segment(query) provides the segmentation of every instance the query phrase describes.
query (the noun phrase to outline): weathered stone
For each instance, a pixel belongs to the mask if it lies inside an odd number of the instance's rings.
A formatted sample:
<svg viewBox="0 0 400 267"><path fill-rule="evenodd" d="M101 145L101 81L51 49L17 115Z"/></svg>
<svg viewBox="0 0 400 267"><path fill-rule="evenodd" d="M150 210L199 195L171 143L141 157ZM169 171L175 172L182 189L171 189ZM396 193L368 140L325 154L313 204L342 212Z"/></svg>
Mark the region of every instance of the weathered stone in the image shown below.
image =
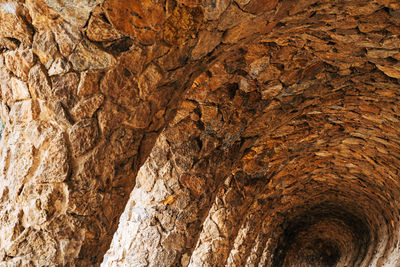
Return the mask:
<svg viewBox="0 0 400 267"><path fill-rule="evenodd" d="M119 0L111 0L105 2L104 8L105 7L107 16L111 23L120 31L132 37L137 39L144 44L151 44L155 42L157 33L161 28L166 18L163 6L163 2L159 1L127 2Z"/></svg>
<svg viewBox="0 0 400 267"><path fill-rule="evenodd" d="M89 0L84 1L78 0L74 0L56 1L45 0L46 4L50 7L57 11L64 19L70 23L79 27L83 27L86 23L89 17L91 12L96 5L102 2L101 0L97 0L93 1Z"/></svg>
<svg viewBox="0 0 400 267"><path fill-rule="evenodd" d="M119 57L119 61L121 64L118 68L119 70L125 68L130 72L129 75L134 75L132 76L137 77L143 70L148 63L148 54L147 56L148 50L143 47L137 46L132 46L130 50L124 53ZM136 62L138 64L131 64L132 62Z"/></svg>
<svg viewBox="0 0 400 267"><path fill-rule="evenodd" d="M145 100L146 99L156 90L157 90L157 86L160 82L162 79L162 73L159 67L153 64L150 64L139 78L138 82L139 90L139 94L140 98Z"/></svg>
<svg viewBox="0 0 400 267"><path fill-rule="evenodd" d="M167 43L172 44L179 44L183 43L193 36L202 22L203 15L197 8L191 9L185 7L181 7L177 6L167 20L164 26L163 31L163 38Z"/></svg>
<svg viewBox="0 0 400 267"><path fill-rule="evenodd" d="M43 144L46 144L52 139L56 136L57 132L53 125L41 122L36 121L32 121L28 126L27 128L30 133L30 134L27 138L30 142L35 148L36 149L40 149ZM43 113L42 109L40 113Z"/></svg>
<svg viewBox="0 0 400 267"><path fill-rule="evenodd" d="M274 9L277 5L279 1L277 0L270 0L266 1L260 0L253 0L249 1L241 1L240 5L244 7L242 8L247 12L249 12L255 14L259 14L268 10ZM245 4L245 2L249 2L247 5L243 6Z"/></svg>
<svg viewBox="0 0 400 267"><path fill-rule="evenodd" d="M75 124L69 131L70 140L72 145L72 152L75 157L79 156L85 153L89 150L94 146L98 136L98 130L97 121L94 119L84 119Z"/></svg>
<svg viewBox="0 0 400 267"><path fill-rule="evenodd" d="M38 107L37 105L34 101L30 100L24 100L26 101L21 101L14 104L11 109L9 115L12 122L16 124L29 122L35 119L38 115Z"/></svg>
<svg viewBox="0 0 400 267"><path fill-rule="evenodd" d="M228 6L230 2L229 0L205 0L203 4L205 11L205 18L208 20L217 20L226 9Z"/></svg>
<svg viewBox="0 0 400 267"><path fill-rule="evenodd" d="M206 123L216 119L218 114L218 108L214 106L210 106L202 105L201 108L201 120Z"/></svg>
<svg viewBox="0 0 400 267"><path fill-rule="evenodd" d="M124 108L134 110L139 103L139 93L138 86L131 72L125 67L121 66L113 69L106 74L100 85L100 89L102 93L109 97L113 103L120 105ZM124 77L129 80L124 81Z"/></svg>
<svg viewBox="0 0 400 267"><path fill-rule="evenodd" d="M145 102L140 102L132 111L130 117L123 123L131 127L138 129L146 128L149 124L151 120L151 110L149 105Z"/></svg>
<svg viewBox="0 0 400 267"><path fill-rule="evenodd" d="M76 74L71 72L72 73L63 74L59 75L51 76L53 98L62 103L67 107L73 106L72 105L74 96L76 95L77 87L79 82L79 78Z"/></svg>
<svg viewBox="0 0 400 267"><path fill-rule="evenodd" d="M57 120L57 124L64 128L64 129L68 129L73 126L67 114L66 109L63 104L59 101L54 101L50 103L41 101L39 101L40 109L41 109L40 118L46 120L51 120L55 118L56 116Z"/></svg>
<svg viewBox="0 0 400 267"><path fill-rule="evenodd" d="M235 0L236 3L242 8L248 4L251 0Z"/></svg>
<svg viewBox="0 0 400 267"><path fill-rule="evenodd" d="M397 50L373 49L371 49L367 51L367 56L373 58L384 58L391 57L399 53L399 51Z"/></svg>
<svg viewBox="0 0 400 267"><path fill-rule="evenodd" d="M31 67L35 64L35 60L32 51L29 49L20 49L13 51L4 53L4 57L7 68L12 72L18 77L22 79L23 81L27 81L28 79L28 74L30 70Z"/></svg>
<svg viewBox="0 0 400 267"><path fill-rule="evenodd" d="M50 76L62 74L66 73L70 71L71 67L69 63L65 58L59 57L60 58L56 58L50 67L48 71L48 73Z"/></svg>
<svg viewBox="0 0 400 267"><path fill-rule="evenodd" d="M387 66L377 65L378 69L379 69L383 72L390 77L400 79L400 66L395 66L397 65L391 66Z"/></svg>
<svg viewBox="0 0 400 267"><path fill-rule="evenodd" d="M16 1L1 1L0 4L0 37L12 38L17 40L22 43L26 46L29 46L32 42L32 31L24 19L23 14L24 16L23 6Z"/></svg>
<svg viewBox="0 0 400 267"><path fill-rule="evenodd" d="M180 47L179 49L175 50L169 50L169 52L158 59L158 65L162 66L168 71L176 69L180 67L185 64L185 63L188 59L188 54L189 48L187 47Z"/></svg>
<svg viewBox="0 0 400 267"><path fill-rule="evenodd" d="M20 134L18 140L10 140L10 147L8 152L9 154L10 165L4 166L3 172L4 186L6 186L8 191L7 194L10 199L15 199L18 195L24 184L27 180L32 169L34 162L34 157L33 146L28 142ZM12 180L14 182L9 185L8 181Z"/></svg>
<svg viewBox="0 0 400 267"><path fill-rule="evenodd" d="M0 48L3 49L12 50L16 50L18 47L18 42L14 40L7 38L0 37Z"/></svg>
<svg viewBox="0 0 400 267"><path fill-rule="evenodd" d="M161 241L162 246L166 247L169 249L173 249L179 251L184 247L185 241L185 237L183 234L174 232L172 232L168 234L165 239Z"/></svg>
<svg viewBox="0 0 400 267"><path fill-rule="evenodd" d="M128 119L129 115L127 114L123 108L118 105L112 103L108 101L107 100L99 110L98 113L99 126L101 131L103 135L108 136L112 131L113 130L119 128L120 124L124 121Z"/></svg>
<svg viewBox="0 0 400 267"><path fill-rule="evenodd" d="M115 131L110 137L111 149L111 153L115 159L119 161L125 157L129 157L133 156L137 154L137 150L139 146L139 140L141 139L141 135L137 134L137 132L129 127L123 126Z"/></svg>
<svg viewBox="0 0 400 267"><path fill-rule="evenodd" d="M260 74L260 73L264 71L265 69L269 64L269 59L268 57L264 57L259 59L258 59L250 64L250 74L253 78L257 78ZM269 71L268 69L267 72Z"/></svg>
<svg viewBox="0 0 400 267"><path fill-rule="evenodd" d="M397 0L320 1L316 0L283 1L239 0L233 1L165 0L131 1L111 0L100 1L0 0L0 58L1 118L5 126L0 148L0 266L99 266L104 255L104 266L330 266L398 266L400 251L396 243L399 238L399 148L399 78L397 72L399 59L399 5Z"/></svg>
<svg viewBox="0 0 400 267"><path fill-rule="evenodd" d="M105 14L100 12L100 10L98 11L94 10L87 27L86 34L89 40L97 42L113 41L114 40L119 39L123 37L123 35L116 30L105 18Z"/></svg>
<svg viewBox="0 0 400 267"><path fill-rule="evenodd" d="M240 40L252 33L263 30L265 29L258 27L256 27L254 21L257 17L245 16L242 20L242 22L234 27L231 28L227 30L227 31L223 36L223 43L231 44L239 42Z"/></svg>
<svg viewBox="0 0 400 267"><path fill-rule="evenodd" d="M19 100L25 100L30 98L30 94L29 92L28 85L24 82L18 79L13 77L12 79L11 77L11 84L13 95L14 100L18 101Z"/></svg>
<svg viewBox="0 0 400 267"><path fill-rule="evenodd" d="M199 197L203 194L205 193L205 181L203 178L195 176L187 175L185 174L180 177L180 181L181 183L184 187L189 189L194 196Z"/></svg>
<svg viewBox="0 0 400 267"><path fill-rule="evenodd" d="M91 118L98 108L100 107L104 100L104 96L99 94L98 95L94 95L93 97L83 100L76 105L73 109L71 109L70 113L72 117L75 121L79 121L84 118Z"/></svg>
<svg viewBox="0 0 400 267"><path fill-rule="evenodd" d="M35 34L33 39L32 50L39 58L42 64L46 66L46 68L49 68L53 62L55 56L58 51L56 42L55 42L53 33L50 31L41 31L36 34Z"/></svg>
<svg viewBox="0 0 400 267"><path fill-rule="evenodd" d="M274 97L280 93L283 88L282 84L278 81L276 80L270 82L264 86L261 92L261 95L262 99L270 99Z"/></svg>
<svg viewBox="0 0 400 267"><path fill-rule="evenodd" d="M58 135L55 139L51 140L49 147L44 154L43 159L39 166L34 178L33 178L35 182L40 183L57 183L64 182L68 175L70 169L68 156L68 150L63 135Z"/></svg>
<svg viewBox="0 0 400 267"><path fill-rule="evenodd" d="M226 12L222 14L218 22L218 29L222 31L224 31L238 25L245 17L249 16L253 18L254 18L254 16L244 12L236 5L235 4L231 4L228 8ZM246 1L248 0L243 0Z"/></svg>
<svg viewBox="0 0 400 267"><path fill-rule="evenodd" d="M52 91L48 77L46 75L45 71L42 67L41 65L34 65L36 66L32 67L29 73L28 77L28 81L29 89L30 93L33 98L39 98L44 100L50 98L52 95Z"/></svg>
<svg viewBox="0 0 400 267"><path fill-rule="evenodd" d="M112 55L105 52L96 47L96 46L87 40L83 39L77 46L72 54L70 55L69 60L72 64L73 68L78 71L94 70L98 69L102 69L106 68L111 67L116 64L116 60Z"/></svg>
<svg viewBox="0 0 400 267"><path fill-rule="evenodd" d="M203 31L199 33L199 35L198 39L199 39L198 43L194 49L192 51L192 58L196 60L202 58L213 50L221 41L222 33L216 33L207 31Z"/></svg>
<svg viewBox="0 0 400 267"><path fill-rule="evenodd" d="M65 188L64 190L65 185L61 184L28 184L23 190L21 194L21 198L26 204L23 208L24 212L24 216L23 221L27 227L35 225L41 225L53 217L59 212L61 212L64 208L66 201ZM34 245L35 243L31 244Z"/></svg>
<svg viewBox="0 0 400 267"><path fill-rule="evenodd" d="M67 59L80 43L81 39L82 41L82 36L79 30L76 26L68 24L64 22L62 23L55 23L55 24L52 28L55 37L55 41L57 42L59 49L60 53Z"/></svg>
<svg viewBox="0 0 400 267"><path fill-rule="evenodd" d="M99 92L99 83L100 73L96 71L86 71L81 73L80 81L78 86L77 93L78 96L81 97L91 96L92 95Z"/></svg>
<svg viewBox="0 0 400 267"><path fill-rule="evenodd" d="M12 75L9 71L2 69L2 71L0 73L0 84L2 99L3 100L7 102L9 104L13 102L13 94L11 84Z"/></svg>

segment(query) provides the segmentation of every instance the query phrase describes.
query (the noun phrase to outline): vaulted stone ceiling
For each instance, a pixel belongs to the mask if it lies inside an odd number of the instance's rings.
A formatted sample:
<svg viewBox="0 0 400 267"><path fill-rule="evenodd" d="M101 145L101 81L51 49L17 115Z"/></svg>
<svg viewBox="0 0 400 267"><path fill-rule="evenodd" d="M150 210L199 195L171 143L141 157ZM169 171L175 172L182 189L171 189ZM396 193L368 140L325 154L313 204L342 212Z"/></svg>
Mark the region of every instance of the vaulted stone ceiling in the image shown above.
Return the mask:
<svg viewBox="0 0 400 267"><path fill-rule="evenodd" d="M6 124L0 147L0 263L12 266L259 266L395 266L399 265L400 139L399 115L400 99L400 3L396 0L281 1L275 0L214 0L198 1L176 0L133 1L111 0L100 1L0 0L0 54L1 120Z"/></svg>

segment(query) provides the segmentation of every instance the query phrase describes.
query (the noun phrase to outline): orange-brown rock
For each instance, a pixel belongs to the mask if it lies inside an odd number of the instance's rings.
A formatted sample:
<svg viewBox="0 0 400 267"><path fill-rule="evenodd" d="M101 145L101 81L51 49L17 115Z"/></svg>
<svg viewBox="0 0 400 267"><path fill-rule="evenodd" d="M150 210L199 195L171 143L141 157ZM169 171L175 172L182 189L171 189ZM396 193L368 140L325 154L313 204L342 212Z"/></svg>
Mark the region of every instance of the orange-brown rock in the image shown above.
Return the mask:
<svg viewBox="0 0 400 267"><path fill-rule="evenodd" d="M308 1L270 0L95 0L18 0L12 1L0 0L0 258L0 266L363 266L399 266L400 214L400 145L399 115L400 97L400 6L397 0Z"/></svg>

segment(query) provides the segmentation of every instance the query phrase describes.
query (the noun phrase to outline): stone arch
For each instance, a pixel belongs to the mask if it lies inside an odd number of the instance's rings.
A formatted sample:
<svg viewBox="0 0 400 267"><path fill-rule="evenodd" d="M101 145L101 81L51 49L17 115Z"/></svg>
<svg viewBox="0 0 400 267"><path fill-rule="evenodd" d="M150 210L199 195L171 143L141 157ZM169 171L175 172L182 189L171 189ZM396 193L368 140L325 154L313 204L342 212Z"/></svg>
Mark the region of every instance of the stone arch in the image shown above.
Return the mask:
<svg viewBox="0 0 400 267"><path fill-rule="evenodd" d="M318 220L304 225L313 230L304 234L315 234L314 230L311 226L322 227L328 234L321 244L335 244L336 261L340 264L361 265L382 264L385 256L388 264L394 264L397 251L390 253L388 248L395 246L397 237L391 239L396 230L390 229L397 219L396 208L392 206L396 193L388 188L399 188L393 179L384 180L388 187L381 188L370 178L398 172L387 166L382 170L384 154L379 154L380 160L364 161L375 153L374 147L381 146L384 139L388 141L385 131L373 130L382 127L384 121L374 97L378 95L389 111L393 109L394 98L392 82L397 82L382 74L378 69L368 68L369 63L352 59L321 57L314 58L303 49L301 42L299 47L291 43L278 44L272 41L288 29L283 27L271 32L271 37L250 47L243 57L250 60L243 64L240 59L221 64L236 73L237 79L218 77L214 79L236 83L235 88L254 102L236 108L244 112L252 110L251 120L245 122L240 135L240 146L243 153L232 171L238 174L243 173L244 181L252 181L263 189L245 201L251 201L245 205L227 206L221 199L224 195L217 195L203 224L199 240L191 256L186 254L183 261L191 266L201 265L212 266L226 265L231 266L255 265L280 266L285 261L288 266L303 264L307 258L300 258L298 262L293 254L275 262L274 255L279 258L279 238L285 236L284 232L294 226L294 236L299 234L293 216L305 221L312 210L322 217L326 224L319 225ZM341 60L356 62L354 66L348 65L348 70L338 70L337 66ZM222 218L230 218L236 229L226 230L227 221ZM387 128L394 129L395 120L389 119L384 122ZM285 69L293 71L289 75L281 71L276 64L283 63ZM347 233L343 239L337 238L338 228ZM201 92L208 90L198 88L202 80L201 76L194 84ZM258 208L254 214L245 209L253 205ZM379 143L367 142L368 138L375 138ZM220 189L229 191L229 186L223 184ZM353 226L358 226L364 230L350 230ZM343 244L347 244L354 249L347 250ZM360 110L369 109L368 116ZM355 220L348 220L349 214L353 215ZM262 225L263 218L270 224ZM245 182L240 187L245 192ZM214 82L203 83L207 87ZM391 190L391 196L385 194ZM211 218L220 218L216 222ZM360 245L357 240L364 240ZM329 230L334 234L329 236ZM292 237L291 242L297 241Z"/></svg>
<svg viewBox="0 0 400 267"><path fill-rule="evenodd" d="M204 210L193 212L192 216L198 216L194 235L200 239L188 242L188 248L178 251L170 264L239 265L272 264L275 248L287 248L282 262L302 262L291 254L290 246L282 246L278 234L286 232L292 221L281 215L292 209L299 218L312 207L309 196L315 196L317 202L342 200L348 210L357 210L371 234L366 264L395 264L398 251L394 248L399 237L392 235L398 227L397 141L398 65L398 4L394 1L337 1L204 1L133 1L127 6L121 1L28 1L1 2L0 10L2 19L0 70L2 98L2 117L7 118L7 129L1 150L2 183L0 188L2 232L0 260L17 265L75 264L79 266L98 265L109 245L140 168L156 160L148 155L171 145L175 167L184 171L194 158L218 161L232 152L232 166L225 166L215 183L207 184ZM222 64L230 79L222 83L214 76L216 89L240 111L238 124L224 130L226 137L214 154L189 157L184 153L200 153L199 146L209 146L213 152L213 139L201 139L201 133L219 125L213 121L215 115L230 118L231 114L223 105L198 105L190 101L182 102L184 92L195 82L193 90L205 90L196 85L218 68ZM228 219L235 207L245 219L235 222L234 231L226 231L228 242L210 242L204 229L212 224L208 211L221 208L218 204L219 190L236 191L228 179L239 179L238 194L250 183L249 191L258 190L243 202L222 207ZM163 128L184 116L177 111L181 103L196 107L189 112L194 118L183 120L178 138L170 131L172 143L153 146ZM205 193L196 185L212 181L187 170L178 176L186 194L196 197ZM158 204L168 210L176 196L172 194ZM166 231L166 248L172 248L171 241L176 233ZM203 243L216 245L214 251L206 252L201 249ZM338 205L333 213L339 221L344 218ZM341 223L319 225L334 231ZM349 196L359 200L365 207L359 208ZM300 233L288 240L295 244ZM195 122L211 120L199 127ZM340 255L352 257L353 253L347 254L340 250ZM178 140L187 138L190 142L183 144ZM189 133L187 125L198 130ZM218 251L223 257L211 257Z"/></svg>

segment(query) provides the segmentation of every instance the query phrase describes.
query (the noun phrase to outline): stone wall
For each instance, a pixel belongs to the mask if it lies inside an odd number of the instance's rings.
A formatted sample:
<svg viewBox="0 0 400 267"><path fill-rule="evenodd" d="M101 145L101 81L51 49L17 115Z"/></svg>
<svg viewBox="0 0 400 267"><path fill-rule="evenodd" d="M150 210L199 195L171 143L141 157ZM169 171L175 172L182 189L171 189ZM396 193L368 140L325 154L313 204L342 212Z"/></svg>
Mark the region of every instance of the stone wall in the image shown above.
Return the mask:
<svg viewBox="0 0 400 267"><path fill-rule="evenodd" d="M5 126L0 146L0 263L6 266L154 266L302 266L397 266L399 255L399 154L400 6L396 0L353 1L225 0L190 1L182 0L132 1L112 0L98 1L0 0L0 60L1 120Z"/></svg>

